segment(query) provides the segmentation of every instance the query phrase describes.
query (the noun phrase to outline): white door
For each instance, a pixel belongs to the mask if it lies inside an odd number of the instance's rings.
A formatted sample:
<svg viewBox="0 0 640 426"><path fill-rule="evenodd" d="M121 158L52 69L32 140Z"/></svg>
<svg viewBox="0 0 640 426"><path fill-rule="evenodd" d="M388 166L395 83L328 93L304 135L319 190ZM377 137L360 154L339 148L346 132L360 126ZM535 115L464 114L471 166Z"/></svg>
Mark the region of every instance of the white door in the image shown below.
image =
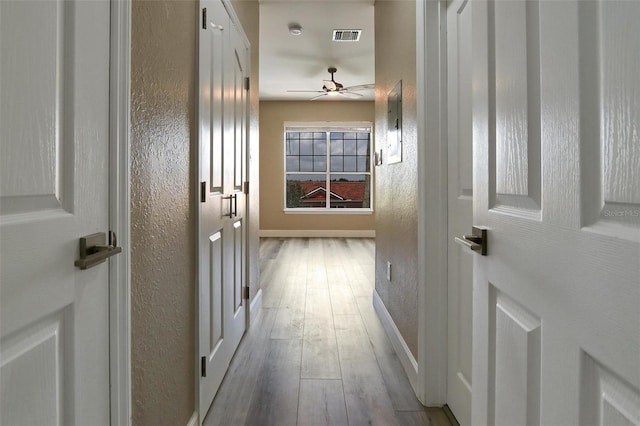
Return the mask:
<svg viewBox="0 0 640 426"><path fill-rule="evenodd" d="M248 49L222 3L218 0L201 2L202 7L206 9L206 25L200 31L200 112L200 167L201 195L199 215L199 348L201 377L200 384L200 420L204 418L219 387L246 327L244 291L245 281L246 227L244 214L246 209L243 188L245 177L245 158L247 111L247 93L246 85Z"/></svg>
<svg viewBox="0 0 640 426"><path fill-rule="evenodd" d="M79 237L108 230L109 60L109 27L110 5L108 1L50 1L0 1L0 8L0 281L1 360L0 383L0 423L4 425L74 424L83 425L105 425L109 423L109 301L108 262L82 271L73 264L79 255Z"/></svg>
<svg viewBox="0 0 640 426"><path fill-rule="evenodd" d="M640 25L640 1L539 1L508 0L491 2L473 1L474 62L473 85L474 191L474 224L488 227L488 256L474 255L473 424L483 425L636 425L640 424L640 169Z"/></svg>
<svg viewBox="0 0 640 426"><path fill-rule="evenodd" d="M473 256L472 252L455 243L454 237L467 233L472 223L472 132L471 73L472 69L471 32L471 0L454 0L447 3L447 113L448 127L447 131L448 151L448 346L447 403L460 424L464 426L471 424L472 340L472 310Z"/></svg>

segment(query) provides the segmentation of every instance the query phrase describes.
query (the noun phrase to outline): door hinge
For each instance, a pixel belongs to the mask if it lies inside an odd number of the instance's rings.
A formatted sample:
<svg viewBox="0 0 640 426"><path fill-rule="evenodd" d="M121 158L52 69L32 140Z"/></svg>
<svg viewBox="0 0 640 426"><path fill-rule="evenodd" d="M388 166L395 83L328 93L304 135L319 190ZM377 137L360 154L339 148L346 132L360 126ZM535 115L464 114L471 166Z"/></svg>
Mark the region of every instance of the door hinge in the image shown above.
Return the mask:
<svg viewBox="0 0 640 426"><path fill-rule="evenodd" d="M206 356L202 356L201 359L201 375L202 377L206 377L206 370L207 358Z"/></svg>
<svg viewBox="0 0 640 426"><path fill-rule="evenodd" d="M202 10L202 29L206 30L207 28L207 10L208 9L204 8Z"/></svg>
<svg viewBox="0 0 640 426"><path fill-rule="evenodd" d="M202 181L200 185L200 199L201 203L207 202L206 201L206 181Z"/></svg>
<svg viewBox="0 0 640 426"><path fill-rule="evenodd" d="M248 92L250 89L250 79L251 78L247 77L245 79L245 88Z"/></svg>
<svg viewBox="0 0 640 426"><path fill-rule="evenodd" d="M250 290L249 286L245 286L244 288L243 286L243 299L248 300L249 300L250 294Z"/></svg>
<svg viewBox="0 0 640 426"><path fill-rule="evenodd" d="M245 181L243 187L243 191L245 195L248 195L249 193L249 182L247 181Z"/></svg>

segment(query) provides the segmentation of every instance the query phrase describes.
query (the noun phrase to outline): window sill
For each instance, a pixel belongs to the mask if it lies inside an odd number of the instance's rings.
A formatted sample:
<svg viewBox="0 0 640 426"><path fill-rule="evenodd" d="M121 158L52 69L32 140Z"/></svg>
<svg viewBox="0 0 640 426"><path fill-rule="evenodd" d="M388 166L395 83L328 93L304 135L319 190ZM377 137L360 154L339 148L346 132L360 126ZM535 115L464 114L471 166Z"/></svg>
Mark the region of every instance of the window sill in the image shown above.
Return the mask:
<svg viewBox="0 0 640 426"><path fill-rule="evenodd" d="M331 208L327 209L323 208L285 208L284 211L285 214L304 214L333 215L369 215L373 214L373 209L369 208L350 209L348 208Z"/></svg>

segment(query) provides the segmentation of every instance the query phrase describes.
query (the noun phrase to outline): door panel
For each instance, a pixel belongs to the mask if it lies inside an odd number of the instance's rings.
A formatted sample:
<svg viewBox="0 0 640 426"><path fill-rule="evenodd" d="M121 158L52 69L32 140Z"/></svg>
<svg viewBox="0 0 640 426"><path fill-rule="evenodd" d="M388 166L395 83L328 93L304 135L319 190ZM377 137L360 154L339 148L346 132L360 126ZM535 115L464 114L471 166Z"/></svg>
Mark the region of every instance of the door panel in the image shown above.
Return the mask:
<svg viewBox="0 0 640 426"><path fill-rule="evenodd" d="M580 149L584 175L581 188L583 193L594 193L593 197L583 197L582 214L583 225L603 234L628 239L639 239L638 229L634 225L640 215L640 189L634 183L640 182L640 146L637 135L640 124L640 99L637 81L637 70L640 66L640 54L637 49L629 48L624 41L625 34L635 31L633 20L638 18L637 6L630 2L621 2L616 6L605 3L587 3L580 5L579 12L582 18L579 25L580 63L581 68L580 83L585 98L584 109L585 120L580 123L582 136ZM600 92L588 88L601 86Z"/></svg>
<svg viewBox="0 0 640 426"><path fill-rule="evenodd" d="M229 19L222 3L217 0L201 4L207 9L205 28L200 30L199 79L199 131L200 145L199 158L200 179L204 184L204 199L200 199L198 224L199 256L199 348L201 377L200 382L200 419L203 419L224 376L231 357L231 351L226 333L228 314L234 310L227 302L232 289L229 282L230 269L225 253L232 240L226 223L231 207L225 193L230 183L229 171L224 168L228 163L225 146L230 143L227 138L225 112L227 97L228 63Z"/></svg>
<svg viewBox="0 0 640 426"><path fill-rule="evenodd" d="M454 242L454 236L467 234L472 223L473 184L472 179L472 133L471 72L472 61L471 42L471 1L456 0L447 3L447 113L448 127L447 131L448 151L448 232L448 346L447 403L461 425L471 425L472 339L472 307L473 261L472 254Z"/></svg>
<svg viewBox="0 0 640 426"><path fill-rule="evenodd" d="M199 107L200 135L200 178L204 185L204 197L199 206L199 283L200 291L199 312L201 372L200 391L200 418L204 419L246 327L245 301L242 296L245 283L246 232L244 227L245 197L243 190L245 159L247 98L245 84L248 51L238 29L220 0L201 1L202 7L207 9L206 29L200 29L200 86Z"/></svg>
<svg viewBox="0 0 640 426"><path fill-rule="evenodd" d="M492 314L493 319L492 330L495 330L492 343L496 366L495 375L495 424L504 425L539 425L540 387L540 366L541 362L540 341L541 324L539 318L532 315L524 308L496 289L492 288L491 301L495 310Z"/></svg>
<svg viewBox="0 0 640 426"><path fill-rule="evenodd" d="M632 76L637 72L640 56L635 42L640 36L640 30L632 22L640 17L640 2L576 1L544 2L476 1L473 10L474 46L474 224L488 226L488 256L474 256L473 420L479 424L637 424L640 420L640 335L637 328L640 323L640 209L637 197L640 183L636 176L640 159L638 141L640 85ZM500 49L518 56L526 48L526 69L500 65L512 57L500 58ZM539 169L541 193L538 207L518 201L525 198L537 202L530 182ZM515 177L499 187L498 180L502 170ZM533 152L530 144L539 125L540 141ZM528 177L528 194L519 184L523 177ZM520 87L507 94L511 81L517 81ZM500 145L506 147L510 155L500 155ZM505 129L529 129L524 131L499 131ZM519 146L527 142L527 152Z"/></svg>
<svg viewBox="0 0 640 426"><path fill-rule="evenodd" d="M515 0L494 2L494 12L495 28L493 34L493 42L488 48L489 59L494 66L490 69L489 83L492 93L495 120L494 169L492 180L493 207L520 210L530 210L529 214L540 214L540 117L539 62L537 1Z"/></svg>
<svg viewBox="0 0 640 426"><path fill-rule="evenodd" d="M79 236L108 231L109 65L109 1L58 1L2 1L0 5L0 183L0 393L0 424L109 424L109 299L108 262L82 272L73 265L78 255Z"/></svg>

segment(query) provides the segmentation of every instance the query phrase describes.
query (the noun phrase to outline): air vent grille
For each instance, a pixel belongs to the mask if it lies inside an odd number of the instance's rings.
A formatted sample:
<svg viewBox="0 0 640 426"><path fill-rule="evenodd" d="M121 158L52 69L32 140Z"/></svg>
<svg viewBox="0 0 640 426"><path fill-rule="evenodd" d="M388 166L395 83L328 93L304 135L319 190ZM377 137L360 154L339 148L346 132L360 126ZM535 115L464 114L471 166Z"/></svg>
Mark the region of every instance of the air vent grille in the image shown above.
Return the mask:
<svg viewBox="0 0 640 426"><path fill-rule="evenodd" d="M332 41L349 42L354 42L359 41L362 30L358 29L333 29L333 34Z"/></svg>

